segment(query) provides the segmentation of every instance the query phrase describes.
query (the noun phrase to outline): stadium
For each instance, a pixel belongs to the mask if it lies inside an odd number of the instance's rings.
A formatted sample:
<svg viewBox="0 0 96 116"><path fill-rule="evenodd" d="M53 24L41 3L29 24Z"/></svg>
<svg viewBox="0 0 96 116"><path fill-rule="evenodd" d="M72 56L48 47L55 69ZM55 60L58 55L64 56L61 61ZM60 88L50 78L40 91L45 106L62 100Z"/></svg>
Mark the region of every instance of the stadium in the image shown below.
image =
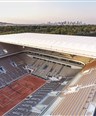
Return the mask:
<svg viewBox="0 0 96 116"><path fill-rule="evenodd" d="M96 54L96 37L75 36L63 35L48 34L30 33L21 33L17 34L0 35L0 116L57 116L95 116L96 114L96 60L95 62Z"/></svg>

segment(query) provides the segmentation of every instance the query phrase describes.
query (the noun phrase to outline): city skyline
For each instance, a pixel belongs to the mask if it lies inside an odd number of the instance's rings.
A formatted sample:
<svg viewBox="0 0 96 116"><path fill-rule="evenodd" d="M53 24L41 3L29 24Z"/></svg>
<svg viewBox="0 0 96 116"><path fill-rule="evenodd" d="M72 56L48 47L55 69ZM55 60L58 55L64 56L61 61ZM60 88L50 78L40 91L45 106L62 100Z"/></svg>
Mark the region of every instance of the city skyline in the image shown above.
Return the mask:
<svg viewBox="0 0 96 116"><path fill-rule="evenodd" d="M70 21L74 22L75 21L81 21L88 24L96 24L96 17L95 13L96 9L96 2L89 2L85 1L87 2L0 2L0 22L16 23L19 24L35 24L46 23L50 21L51 22L55 22Z"/></svg>

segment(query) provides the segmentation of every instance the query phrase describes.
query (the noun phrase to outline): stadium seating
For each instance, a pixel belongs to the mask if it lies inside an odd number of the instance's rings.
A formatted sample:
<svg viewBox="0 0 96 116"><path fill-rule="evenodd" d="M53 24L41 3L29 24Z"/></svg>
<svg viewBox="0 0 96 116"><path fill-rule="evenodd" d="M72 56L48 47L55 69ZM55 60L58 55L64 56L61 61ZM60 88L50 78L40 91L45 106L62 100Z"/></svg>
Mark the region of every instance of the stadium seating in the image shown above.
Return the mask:
<svg viewBox="0 0 96 116"><path fill-rule="evenodd" d="M42 56L42 58L38 56L37 57L28 53L23 51L22 47L15 46L11 45L2 45L4 44L0 45L0 91L0 116L2 115L7 116L34 116L41 115L45 109L46 110L49 107L51 103L53 103L56 98L60 92L66 85L80 70L81 69L72 69L71 66L65 65L67 64L62 64L53 60L51 61L47 59L43 59L46 58ZM57 79L57 81L53 80L50 79L50 77L58 78ZM63 77L59 79L59 77ZM14 49L11 48L14 47ZM5 49L5 53L4 51Z"/></svg>

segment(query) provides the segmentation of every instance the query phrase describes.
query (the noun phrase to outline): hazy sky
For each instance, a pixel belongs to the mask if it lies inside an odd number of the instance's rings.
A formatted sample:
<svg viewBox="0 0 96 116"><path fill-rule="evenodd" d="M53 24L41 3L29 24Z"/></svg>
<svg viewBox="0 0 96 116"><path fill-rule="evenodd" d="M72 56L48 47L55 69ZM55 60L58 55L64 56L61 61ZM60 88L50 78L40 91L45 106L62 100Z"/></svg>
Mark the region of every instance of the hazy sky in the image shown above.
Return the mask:
<svg viewBox="0 0 96 116"><path fill-rule="evenodd" d="M0 2L0 22L4 22L21 23L25 23L29 24L38 23L45 23L49 21L53 22L62 21L82 21L86 23L92 23L96 24L96 2L78 2L61 2L57 1L59 2L27 2Z"/></svg>

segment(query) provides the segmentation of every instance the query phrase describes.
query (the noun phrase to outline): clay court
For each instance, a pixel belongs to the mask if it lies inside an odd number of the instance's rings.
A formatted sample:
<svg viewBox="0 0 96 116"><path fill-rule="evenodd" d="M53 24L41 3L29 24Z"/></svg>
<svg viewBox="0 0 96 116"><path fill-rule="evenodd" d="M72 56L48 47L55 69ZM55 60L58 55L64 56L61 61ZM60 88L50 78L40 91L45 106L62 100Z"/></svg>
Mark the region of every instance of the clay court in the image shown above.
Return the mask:
<svg viewBox="0 0 96 116"><path fill-rule="evenodd" d="M46 83L46 81L42 79L35 76L30 75L26 75L28 76L25 76L9 85L1 89L0 90L0 116L2 115L13 107L24 99L29 95L31 94L39 88Z"/></svg>

